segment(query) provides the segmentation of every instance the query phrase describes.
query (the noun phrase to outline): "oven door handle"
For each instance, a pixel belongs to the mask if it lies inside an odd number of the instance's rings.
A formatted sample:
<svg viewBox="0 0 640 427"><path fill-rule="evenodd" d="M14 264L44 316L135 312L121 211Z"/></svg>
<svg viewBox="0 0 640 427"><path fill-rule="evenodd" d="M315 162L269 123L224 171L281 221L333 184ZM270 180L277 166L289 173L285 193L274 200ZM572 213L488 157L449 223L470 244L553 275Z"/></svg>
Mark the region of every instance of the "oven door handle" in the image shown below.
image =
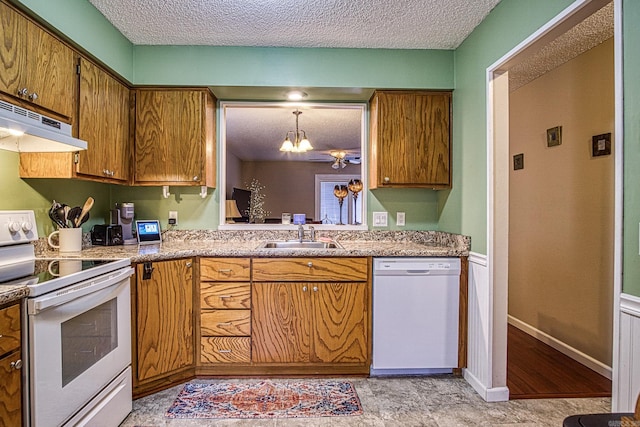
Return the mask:
<svg viewBox="0 0 640 427"><path fill-rule="evenodd" d="M35 315L49 308L61 305L73 300L93 293L117 284L129 278L133 274L134 270L130 267L126 267L80 283L64 288L60 290L28 301L28 315Z"/></svg>

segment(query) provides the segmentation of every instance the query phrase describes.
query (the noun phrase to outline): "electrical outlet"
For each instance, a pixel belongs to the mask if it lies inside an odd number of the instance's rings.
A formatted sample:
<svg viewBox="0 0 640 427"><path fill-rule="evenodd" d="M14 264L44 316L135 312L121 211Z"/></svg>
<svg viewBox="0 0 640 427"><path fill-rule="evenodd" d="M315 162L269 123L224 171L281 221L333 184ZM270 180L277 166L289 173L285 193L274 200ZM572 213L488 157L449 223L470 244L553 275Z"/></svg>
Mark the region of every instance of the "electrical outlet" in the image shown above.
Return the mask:
<svg viewBox="0 0 640 427"><path fill-rule="evenodd" d="M178 224L178 212L176 211L169 211L169 217L168 224L172 226L174 226Z"/></svg>
<svg viewBox="0 0 640 427"><path fill-rule="evenodd" d="M386 227L388 224L388 216L387 212L373 212L373 226L376 227Z"/></svg>
<svg viewBox="0 0 640 427"><path fill-rule="evenodd" d="M396 225L399 226L405 226L405 212L397 212L396 215Z"/></svg>

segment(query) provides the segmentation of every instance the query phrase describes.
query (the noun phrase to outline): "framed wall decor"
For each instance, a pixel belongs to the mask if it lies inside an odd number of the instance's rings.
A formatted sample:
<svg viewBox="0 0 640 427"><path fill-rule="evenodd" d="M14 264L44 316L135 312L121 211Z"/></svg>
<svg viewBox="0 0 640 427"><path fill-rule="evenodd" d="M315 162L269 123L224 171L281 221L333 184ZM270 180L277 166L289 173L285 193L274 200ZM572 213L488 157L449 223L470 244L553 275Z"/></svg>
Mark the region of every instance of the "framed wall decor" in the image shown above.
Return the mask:
<svg viewBox="0 0 640 427"><path fill-rule="evenodd" d="M607 155L611 155L611 133L604 133L606 134L596 135L592 137L592 156L594 157Z"/></svg>
<svg viewBox="0 0 640 427"><path fill-rule="evenodd" d="M547 146L550 147L557 146L562 144L562 126L556 126L556 127L548 129L547 130Z"/></svg>
<svg viewBox="0 0 640 427"><path fill-rule="evenodd" d="M514 170L517 170L524 169L524 155L525 154L521 153L513 156L513 166Z"/></svg>

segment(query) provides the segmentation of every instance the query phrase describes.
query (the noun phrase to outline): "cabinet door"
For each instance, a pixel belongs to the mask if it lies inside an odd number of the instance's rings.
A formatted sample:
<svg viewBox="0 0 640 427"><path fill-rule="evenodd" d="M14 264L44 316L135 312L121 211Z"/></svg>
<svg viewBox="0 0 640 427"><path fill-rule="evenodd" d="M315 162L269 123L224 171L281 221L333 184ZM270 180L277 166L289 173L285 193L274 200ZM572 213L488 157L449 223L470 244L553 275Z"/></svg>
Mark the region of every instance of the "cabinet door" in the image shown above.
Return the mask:
<svg viewBox="0 0 640 427"><path fill-rule="evenodd" d="M27 21L6 4L0 3L0 22L3 30L2 43L0 43L0 61L2 65L2 72L0 72L0 91L16 96L19 89L25 85L25 76L23 75L26 65L26 37Z"/></svg>
<svg viewBox="0 0 640 427"><path fill-rule="evenodd" d="M191 366L194 360L193 317L193 286L190 260L153 262L153 270L150 279L143 279L144 265L139 263L136 268L137 280L136 318L137 322L137 376L139 381L163 376L183 367Z"/></svg>
<svg viewBox="0 0 640 427"><path fill-rule="evenodd" d="M136 97L135 168L135 182L139 184L178 184L187 184L200 185L203 181L205 153L205 133L203 117L204 99L204 91L170 90L138 90Z"/></svg>
<svg viewBox="0 0 640 427"><path fill-rule="evenodd" d="M312 341L313 355L311 359L316 362L339 363L362 363L367 361L369 345L367 290L367 283L320 283L311 285L313 302Z"/></svg>
<svg viewBox="0 0 640 427"><path fill-rule="evenodd" d="M300 362L309 362L310 348L310 337L309 328L311 316L310 305L309 285L302 283L270 283L254 283L252 290L252 359L253 363L287 362L291 363Z"/></svg>
<svg viewBox="0 0 640 427"><path fill-rule="evenodd" d="M451 96L450 92L404 92L376 92L372 101L372 144L371 155L372 187L384 186L448 188L450 184L450 114Z"/></svg>
<svg viewBox="0 0 640 427"><path fill-rule="evenodd" d="M88 149L80 151L77 173L97 177L122 181L128 180L129 174L130 145L129 136L129 89L101 69L85 59L80 59L79 137L88 142Z"/></svg>
<svg viewBox="0 0 640 427"><path fill-rule="evenodd" d="M21 371L19 367L21 366L21 355L19 350L1 359L0 360L0 425L5 426L22 426L22 400Z"/></svg>
<svg viewBox="0 0 640 427"><path fill-rule="evenodd" d="M74 118L75 94L74 88L76 77L73 51L58 40L29 21L27 29L28 34L27 73L27 87L30 94L36 93L37 97L31 101L70 119Z"/></svg>

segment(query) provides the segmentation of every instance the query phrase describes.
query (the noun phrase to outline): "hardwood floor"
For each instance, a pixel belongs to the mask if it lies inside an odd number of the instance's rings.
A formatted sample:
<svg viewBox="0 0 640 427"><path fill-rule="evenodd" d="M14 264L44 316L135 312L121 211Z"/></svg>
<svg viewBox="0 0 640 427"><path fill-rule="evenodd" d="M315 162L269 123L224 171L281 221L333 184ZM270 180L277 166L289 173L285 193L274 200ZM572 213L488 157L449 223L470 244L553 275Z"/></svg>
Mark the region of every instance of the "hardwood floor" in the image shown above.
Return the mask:
<svg viewBox="0 0 640 427"><path fill-rule="evenodd" d="M611 381L513 326L508 325L507 383L510 393L510 399L527 399L589 397L611 397Z"/></svg>

